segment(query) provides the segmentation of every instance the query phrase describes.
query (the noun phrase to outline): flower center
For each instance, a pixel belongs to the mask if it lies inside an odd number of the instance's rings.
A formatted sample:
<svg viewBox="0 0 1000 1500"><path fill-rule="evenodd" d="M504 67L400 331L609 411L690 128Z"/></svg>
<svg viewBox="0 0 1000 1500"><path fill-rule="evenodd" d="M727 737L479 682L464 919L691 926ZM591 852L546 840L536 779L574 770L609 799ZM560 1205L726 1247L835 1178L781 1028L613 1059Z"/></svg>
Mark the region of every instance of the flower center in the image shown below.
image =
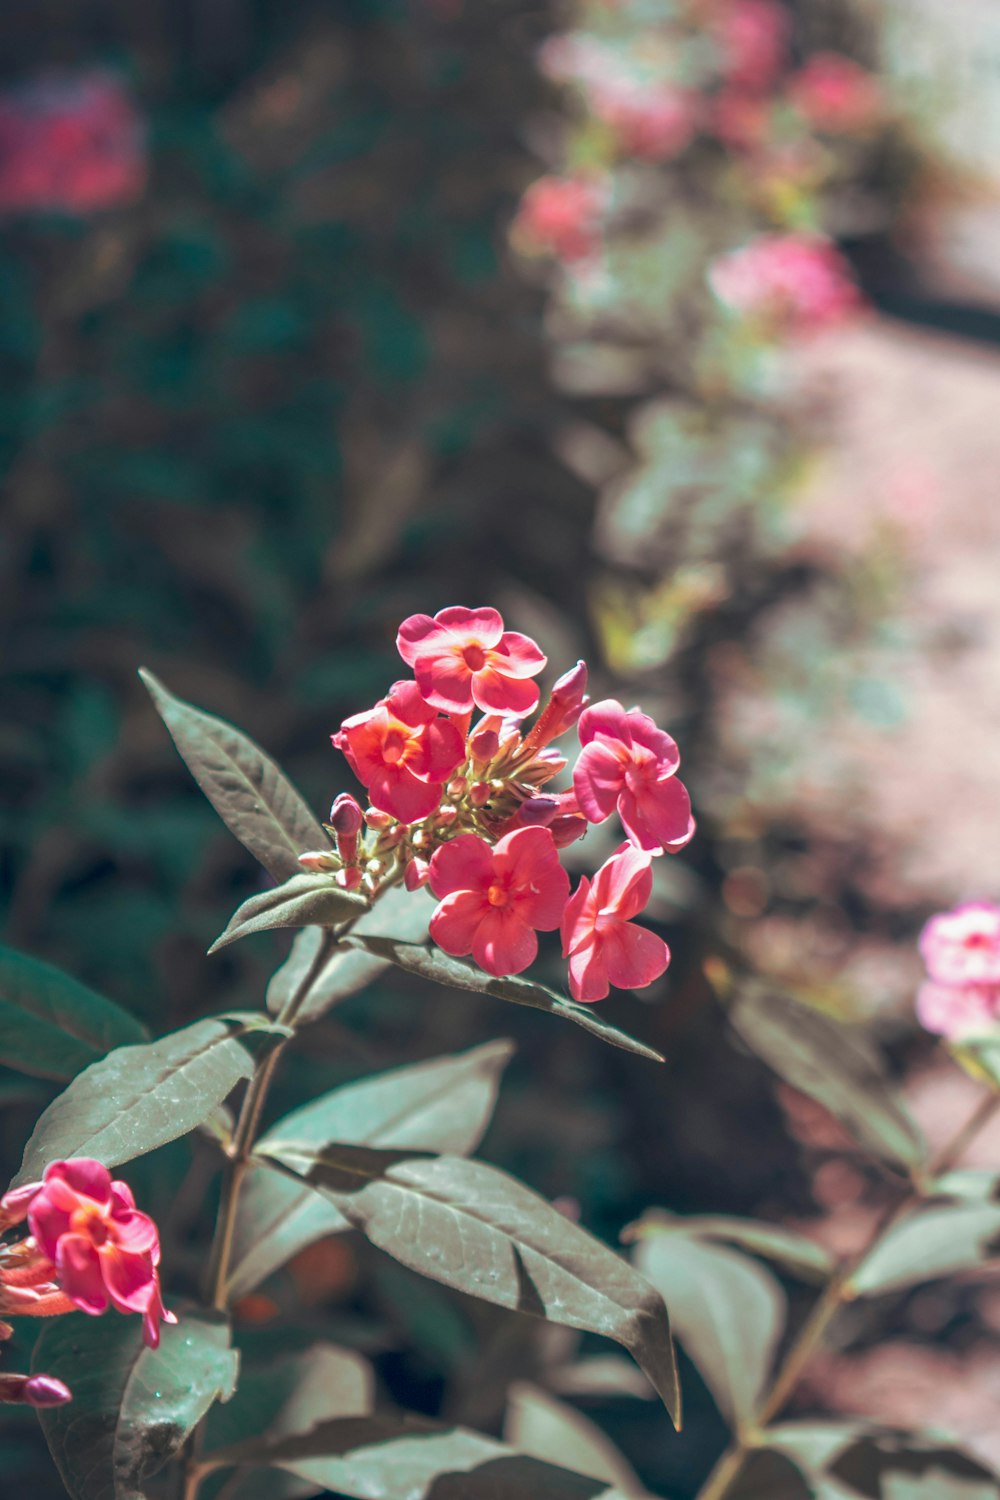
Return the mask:
<svg viewBox="0 0 1000 1500"><path fill-rule="evenodd" d="M486 665L486 653L480 645L474 643L464 648L462 654L464 662L473 673L480 671Z"/></svg>
<svg viewBox="0 0 1000 1500"><path fill-rule="evenodd" d="M508 893L504 885L497 881L489 886L487 893L487 898L490 904L495 907L501 907L507 905L509 900Z"/></svg>
<svg viewBox="0 0 1000 1500"><path fill-rule="evenodd" d="M382 746L382 757L384 762L389 765L393 765L399 762L405 753L406 747L406 738L400 730L390 730L385 736Z"/></svg>
<svg viewBox="0 0 1000 1500"><path fill-rule="evenodd" d="M100 1247L108 1240L108 1228L104 1215L100 1209L95 1206L82 1206L72 1213L70 1219L70 1228L72 1233L81 1235L89 1239L93 1245Z"/></svg>

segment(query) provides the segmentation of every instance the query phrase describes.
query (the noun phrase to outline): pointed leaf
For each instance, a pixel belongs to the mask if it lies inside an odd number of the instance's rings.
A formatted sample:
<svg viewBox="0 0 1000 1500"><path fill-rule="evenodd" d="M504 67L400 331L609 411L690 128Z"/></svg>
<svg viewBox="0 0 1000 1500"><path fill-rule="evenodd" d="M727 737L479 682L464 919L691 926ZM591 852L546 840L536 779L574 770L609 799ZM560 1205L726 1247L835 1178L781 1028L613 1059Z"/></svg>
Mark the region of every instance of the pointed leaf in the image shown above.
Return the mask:
<svg viewBox="0 0 1000 1500"><path fill-rule="evenodd" d="M238 1357L230 1347L228 1322L204 1311L183 1311L176 1327L163 1325L159 1349L149 1351L142 1342L140 1319L110 1315L100 1320L77 1315L48 1322L36 1346L32 1369L62 1379L74 1393L71 1403L38 1412L55 1463L73 1500L142 1500L145 1482L162 1468L216 1399L227 1400L235 1386Z"/></svg>
<svg viewBox="0 0 1000 1500"><path fill-rule="evenodd" d="M75 1156L92 1156L110 1167L130 1160L191 1131L208 1119L239 1081L252 1075L254 1060L239 1039L239 1023L213 1018L203 1020L150 1044L119 1048L85 1070L43 1111L26 1148L16 1184L39 1180L49 1162Z"/></svg>
<svg viewBox="0 0 1000 1500"><path fill-rule="evenodd" d="M464 1155L476 1149L492 1117L501 1075L514 1050L510 1042L498 1040L457 1056L430 1060L341 1087L283 1118L257 1144L261 1152L287 1138L321 1148L334 1141L388 1148L395 1147ZM245 1294L305 1246L326 1235L350 1228L349 1223L325 1196L301 1182L259 1163L248 1172L239 1201L234 1240L233 1268L227 1289L231 1298Z"/></svg>
<svg viewBox="0 0 1000 1500"><path fill-rule="evenodd" d="M299 873L279 886L252 896L239 907L223 933L208 951L212 953L245 936L262 931L312 926L331 927L356 917L369 908L366 898L341 889L325 874Z"/></svg>
<svg viewBox="0 0 1000 1500"><path fill-rule="evenodd" d="M989 1203L961 1203L951 1206L928 1209L908 1215L887 1231L854 1274L851 1285L856 1296L880 1294L978 1266L1000 1253L1000 1206Z"/></svg>
<svg viewBox="0 0 1000 1500"><path fill-rule="evenodd" d="M10 949L0 948L0 1063L32 1075L66 1081L115 1047L144 1041L146 1033L141 1024L127 1012L48 963Z"/></svg>
<svg viewBox="0 0 1000 1500"><path fill-rule="evenodd" d="M213 1455L213 1462L270 1463L349 1500L476 1500L627 1500L621 1491L608 1488L604 1483L518 1455L502 1443L463 1428L443 1428L409 1415L375 1415L340 1419L317 1426L309 1435L271 1443L264 1439Z"/></svg>
<svg viewBox="0 0 1000 1500"><path fill-rule="evenodd" d="M249 737L219 718L198 709L170 693L154 675L143 668L141 676L180 753L199 786L234 835L279 882L301 872L297 857L300 853L329 847L329 839L309 808L278 767Z"/></svg>
<svg viewBox="0 0 1000 1500"><path fill-rule="evenodd" d="M626 1459L599 1427L571 1406L528 1382L519 1381L510 1386L503 1432L504 1441L515 1451L602 1481L619 1489L623 1495L643 1499L648 1493Z"/></svg>
<svg viewBox="0 0 1000 1500"><path fill-rule="evenodd" d="M210 1455L213 1450L267 1434L269 1440L286 1439L309 1431L319 1423L335 1417L366 1416L374 1407L374 1376L369 1362L355 1352L322 1341L304 1350L286 1353L259 1363L242 1363L238 1388L231 1401L210 1411L205 1430L205 1452Z"/></svg>
<svg viewBox="0 0 1000 1500"><path fill-rule="evenodd" d="M635 1250L635 1264L664 1297L672 1311L675 1334L704 1379L724 1416L736 1427L752 1417L772 1366L774 1353L784 1327L787 1301L778 1281L755 1262L731 1250L701 1242L678 1231L641 1239Z"/></svg>
<svg viewBox="0 0 1000 1500"><path fill-rule="evenodd" d="M699 1239L717 1240L736 1245L757 1255L776 1261L789 1271L809 1280L826 1279L835 1269L835 1259L822 1245L799 1234L770 1223L721 1215L703 1216L677 1216L655 1209L649 1211L623 1233L622 1239L631 1242L659 1234L679 1231Z"/></svg>
<svg viewBox="0 0 1000 1500"><path fill-rule="evenodd" d="M335 1004L362 989L393 964L391 960L360 949L341 946L309 989L309 995L298 1012L298 1025L318 1019ZM354 935L392 938L398 941L418 943L425 939L434 904L425 890L410 892L396 885L378 896L370 910L361 916L353 930ZM273 1008L270 992L267 1003Z"/></svg>
<svg viewBox="0 0 1000 1500"><path fill-rule="evenodd" d="M818 1101L839 1118L861 1144L886 1162L908 1168L924 1159L926 1144L885 1076L881 1059L863 1032L837 1022L816 1010L773 991L747 986L729 1006L729 1019L744 1042L786 1081Z"/></svg>
<svg viewBox="0 0 1000 1500"><path fill-rule="evenodd" d="M435 983L496 997L558 1015L573 1022L612 1045L659 1062L664 1060L660 1054L607 1023L589 1006L578 1004L544 985L516 976L495 978L471 963L450 956L437 949L362 934L356 931L345 936L342 941L347 946L360 948Z"/></svg>
<svg viewBox="0 0 1000 1500"><path fill-rule="evenodd" d="M520 1183L495 1168L453 1156L423 1157L401 1151L379 1151L364 1147L337 1146L320 1153L307 1144L282 1143L268 1148L267 1155L321 1190L350 1223L378 1247L420 1274L487 1301L615 1339L628 1349L659 1392L676 1423L679 1412L679 1388L666 1308L660 1295L622 1259Z"/></svg>

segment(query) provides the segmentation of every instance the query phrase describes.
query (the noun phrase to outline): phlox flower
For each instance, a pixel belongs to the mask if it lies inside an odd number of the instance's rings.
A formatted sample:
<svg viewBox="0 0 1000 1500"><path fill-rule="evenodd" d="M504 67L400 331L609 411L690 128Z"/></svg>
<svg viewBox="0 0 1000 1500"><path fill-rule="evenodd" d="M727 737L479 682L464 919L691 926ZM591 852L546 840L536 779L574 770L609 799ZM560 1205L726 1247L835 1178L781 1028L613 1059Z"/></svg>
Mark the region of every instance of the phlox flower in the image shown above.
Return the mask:
<svg viewBox="0 0 1000 1500"><path fill-rule="evenodd" d="M131 1191L123 1181L113 1181L105 1165L86 1157L50 1163L41 1183L35 1184L27 1206L27 1221L38 1250L51 1263L58 1286L75 1307L91 1315L100 1315L111 1305L120 1311L141 1313L146 1346L158 1347L160 1322L176 1323L176 1318L162 1307L158 1272L159 1252L158 1232L153 1220L136 1209ZM29 1189L20 1189L17 1196L21 1207Z"/></svg>
<svg viewBox="0 0 1000 1500"><path fill-rule="evenodd" d="M916 1002L917 1019L926 1030L951 1042L959 1042L996 1034L1000 1028L1000 986L981 984L943 984L931 980L921 985Z"/></svg>
<svg viewBox="0 0 1000 1500"><path fill-rule="evenodd" d="M790 101L814 128L829 133L862 130L874 123L883 111L883 96L878 82L867 70L851 59L838 53L827 52L814 55L791 81L789 88Z"/></svg>
<svg viewBox="0 0 1000 1500"><path fill-rule="evenodd" d="M401 656L412 668L421 694L428 704L447 713L465 714L477 706L487 714L524 716L534 710L540 700L538 686L530 680L544 668L547 659L533 640L514 631L505 631L501 615L493 608L449 607L434 616L415 614L402 623L396 641Z"/></svg>
<svg viewBox="0 0 1000 1500"><path fill-rule="evenodd" d="M429 884L440 903L430 920L430 934L441 949L457 957L471 954L480 967L496 977L519 973L533 962L537 954L537 932L557 929L569 894L569 877L561 866L551 832L546 827L523 827L503 836L493 847L473 834L463 834L438 848L430 861Z"/></svg>
<svg viewBox="0 0 1000 1500"><path fill-rule="evenodd" d="M592 823L602 822L617 809L632 844L651 853L676 852L692 839L695 827L688 792L676 776L680 758L675 741L637 708L626 712L617 700L604 700L585 709L579 721L579 736L583 747L574 770L573 784L579 808Z"/></svg>
<svg viewBox="0 0 1000 1500"><path fill-rule="evenodd" d="M333 739L368 792L374 808L407 824L423 819L439 806L446 780L465 757L463 736L452 722L438 717L435 709L425 700L416 684L406 681L397 683L374 708L348 718Z"/></svg>
<svg viewBox="0 0 1000 1500"><path fill-rule="evenodd" d="M722 73L728 82L745 88L763 91L769 88L784 65L790 27L788 12L775 0L724 0L715 28L717 40L722 51Z"/></svg>
<svg viewBox="0 0 1000 1500"><path fill-rule="evenodd" d="M592 178L546 175L534 182L525 192L511 227L511 236L516 248L527 254L548 254L567 264L593 259L600 246L602 218L607 196L604 186Z"/></svg>
<svg viewBox="0 0 1000 1500"><path fill-rule="evenodd" d="M919 947L931 979L939 984L955 986L984 985L1000 986L1000 907L987 903L964 903L951 911L933 916L924 927L919 940Z"/></svg>
<svg viewBox="0 0 1000 1500"><path fill-rule="evenodd" d="M667 84L651 87L631 82L621 85L604 86L594 90L592 101L595 114L612 129L622 150L628 154L650 162L671 160L685 150L693 138L698 124L698 96L687 90Z"/></svg>
<svg viewBox="0 0 1000 1500"><path fill-rule="evenodd" d="M670 959L669 949L660 937L630 920L645 908L652 890L652 855L625 842L599 869L592 880L585 876L566 905L561 924L563 954L569 961L570 994L578 1001L597 1001L607 996L610 986L633 989L648 986L667 969Z"/></svg>
<svg viewBox="0 0 1000 1500"><path fill-rule="evenodd" d="M708 279L712 290L722 303L734 311L754 319L777 332L802 334L840 323L860 307L861 298L846 261L830 241L816 234L765 234L711 262Z"/></svg>

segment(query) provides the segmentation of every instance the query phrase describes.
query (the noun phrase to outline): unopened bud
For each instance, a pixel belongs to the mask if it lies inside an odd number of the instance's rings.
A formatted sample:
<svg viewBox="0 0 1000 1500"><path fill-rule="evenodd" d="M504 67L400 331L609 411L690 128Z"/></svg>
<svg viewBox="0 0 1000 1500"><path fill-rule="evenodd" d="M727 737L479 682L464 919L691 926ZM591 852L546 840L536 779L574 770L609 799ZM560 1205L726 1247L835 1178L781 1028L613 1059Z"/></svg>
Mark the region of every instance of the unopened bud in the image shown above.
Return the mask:
<svg viewBox="0 0 1000 1500"><path fill-rule="evenodd" d="M33 1198L44 1185L40 1182L33 1182L8 1191L0 1200L0 1232L24 1220L27 1215L28 1208Z"/></svg>
<svg viewBox="0 0 1000 1500"><path fill-rule="evenodd" d="M404 871L404 884L406 889L412 892L426 884L429 873L429 862L415 856L407 864Z"/></svg>
<svg viewBox="0 0 1000 1500"><path fill-rule="evenodd" d="M370 829L381 833L390 826L393 820L389 814L377 809L369 808L364 815L365 822Z"/></svg>
<svg viewBox="0 0 1000 1500"><path fill-rule="evenodd" d="M458 817L458 809L453 806L446 805L441 807L437 815L437 823L441 826L447 827L453 824Z"/></svg>
<svg viewBox="0 0 1000 1500"><path fill-rule="evenodd" d="M519 821L524 825L546 827L560 814L560 803L556 798L539 796L529 798L520 805L519 812Z"/></svg>
<svg viewBox="0 0 1000 1500"><path fill-rule="evenodd" d="M470 803L475 807L480 808L484 806L489 800L492 794L490 785L483 782L476 782L471 787L468 794Z"/></svg>
<svg viewBox="0 0 1000 1500"><path fill-rule="evenodd" d="M553 686L550 701L563 709L566 714L576 711L578 717L586 701L586 690L588 679L588 670L584 661L580 660L576 665L561 676Z"/></svg>
<svg viewBox="0 0 1000 1500"><path fill-rule="evenodd" d="M37 1408L42 1408L62 1405L72 1399L71 1391L63 1382L54 1377L44 1375L2 1374L0 1378L0 1402L11 1404L24 1404Z"/></svg>
<svg viewBox="0 0 1000 1500"><path fill-rule="evenodd" d="M340 859L331 851L308 851L298 856L298 862L304 870L311 872L318 872L337 871L340 866Z"/></svg>
<svg viewBox="0 0 1000 1500"><path fill-rule="evenodd" d="M447 785L446 791L450 799L459 800L465 795L467 784L465 777L454 777Z"/></svg>
<svg viewBox="0 0 1000 1500"><path fill-rule="evenodd" d="M562 675L554 685L548 702L525 740L525 748L540 749L575 725L588 701L586 690L588 675L586 664L581 660L571 669Z"/></svg>
<svg viewBox="0 0 1000 1500"><path fill-rule="evenodd" d="M482 728L472 735L468 743L468 750L473 764L486 766L498 752L500 743L499 736L495 730Z"/></svg>
<svg viewBox="0 0 1000 1500"><path fill-rule="evenodd" d="M334 801L330 812L329 823L337 834L350 835L358 835L364 822L364 813L358 801L349 793L340 793Z"/></svg>
<svg viewBox="0 0 1000 1500"><path fill-rule="evenodd" d="M340 870L335 877L337 885L348 891L355 891L362 883L362 874L360 870L356 866Z"/></svg>

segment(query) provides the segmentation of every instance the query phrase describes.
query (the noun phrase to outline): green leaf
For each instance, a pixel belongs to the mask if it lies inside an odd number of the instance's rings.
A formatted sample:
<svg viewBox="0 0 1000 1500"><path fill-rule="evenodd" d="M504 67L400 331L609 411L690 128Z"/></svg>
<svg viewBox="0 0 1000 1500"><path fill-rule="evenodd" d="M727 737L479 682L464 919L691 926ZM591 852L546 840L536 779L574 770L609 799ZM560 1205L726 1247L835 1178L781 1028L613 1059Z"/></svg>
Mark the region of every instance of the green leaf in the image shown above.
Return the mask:
<svg viewBox="0 0 1000 1500"><path fill-rule="evenodd" d="M717 1240L736 1245L757 1255L776 1261L787 1270L807 1280L826 1279L835 1269L835 1260L824 1247L804 1236L766 1222L719 1215L707 1216L676 1216L654 1208L625 1231L622 1238L630 1242L659 1234L679 1231L699 1239Z"/></svg>
<svg viewBox="0 0 1000 1500"><path fill-rule="evenodd" d="M264 1439L213 1455L213 1462L263 1463L282 1468L347 1500L485 1500L627 1500L621 1491L608 1488L604 1483L514 1453L508 1446L463 1428L444 1428L404 1414L337 1419L320 1425L309 1434L273 1442Z"/></svg>
<svg viewBox="0 0 1000 1500"><path fill-rule="evenodd" d="M141 1024L127 1012L46 962L9 949L0 948L0 1063L39 1077L68 1080L115 1047L145 1040L146 1034Z"/></svg>
<svg viewBox="0 0 1000 1500"><path fill-rule="evenodd" d="M228 1322L204 1311L184 1310L176 1327L163 1325L158 1350L147 1349L142 1342L140 1319L111 1314L100 1320L77 1315L48 1322L35 1348L32 1369L62 1379L74 1393L72 1402L38 1412L55 1463L73 1500L142 1500L145 1482L162 1468L216 1399L227 1400L235 1386L239 1356L230 1348Z"/></svg>
<svg viewBox="0 0 1000 1500"><path fill-rule="evenodd" d="M664 1297L671 1309L675 1334L707 1384L721 1412L734 1428L752 1419L772 1366L775 1350L784 1328L787 1306L784 1292L773 1276L747 1257L677 1231L644 1238L637 1242L635 1264Z"/></svg>
<svg viewBox="0 0 1000 1500"><path fill-rule="evenodd" d="M411 1152L342 1145L319 1151L309 1145L285 1142L267 1147L267 1156L322 1191L355 1229L410 1269L488 1302L610 1337L625 1346L648 1376L676 1423L679 1413L679 1388L666 1308L659 1293L626 1262L523 1185L498 1169L454 1156L423 1157Z"/></svg>
<svg viewBox="0 0 1000 1500"><path fill-rule="evenodd" d="M318 1019L335 1004L362 989L381 973L392 966L392 960L355 948L340 947L310 987L309 994L298 1011L297 1022L301 1025ZM399 941L419 943L425 940L434 903L425 890L410 892L396 885L378 896L370 910L361 917L353 929L353 935L393 938ZM268 1007L274 1011L281 989L268 993Z"/></svg>
<svg viewBox="0 0 1000 1500"><path fill-rule="evenodd" d="M280 769L251 739L221 719L197 709L170 693L153 674L144 669L139 672L181 755L201 789L238 840L256 857L277 882L302 872L297 858L300 853L329 847L329 839L298 792L291 785Z"/></svg>
<svg viewBox="0 0 1000 1500"><path fill-rule="evenodd" d="M239 907L223 933L211 946L208 953L213 953L239 939L257 932L287 928L330 927L352 919L368 909L369 904L365 897L340 889L327 874L299 873L277 887L252 896Z"/></svg>
<svg viewBox="0 0 1000 1500"><path fill-rule="evenodd" d="M462 1156L476 1149L493 1114L501 1075L514 1050L510 1041L491 1042L455 1057L445 1057L394 1070L336 1089L282 1119L258 1143L258 1153L289 1139L321 1148L334 1141L385 1148L407 1148ZM247 1175L239 1201L234 1237L233 1267L228 1284L230 1298L244 1295L300 1250L320 1237L350 1228L350 1224L325 1196L268 1166L256 1164Z"/></svg>
<svg viewBox="0 0 1000 1500"><path fill-rule="evenodd" d="M924 1139L886 1079L881 1059L866 1035L784 995L762 988L748 987L729 1005L729 1019L744 1042L788 1083L816 1099L840 1119L862 1145L887 1162L907 1169L919 1163L927 1152Z"/></svg>
<svg viewBox="0 0 1000 1500"><path fill-rule="evenodd" d="M935 1180L932 1186L932 1195L987 1202L1000 1200L1000 1179L995 1171L987 1169L960 1168L948 1172Z"/></svg>
<svg viewBox="0 0 1000 1500"><path fill-rule="evenodd" d="M833 1493L825 1494L813 1484L798 1464L786 1454L770 1449L757 1449L749 1452L737 1477L726 1491L726 1500L835 1500Z"/></svg>
<svg viewBox="0 0 1000 1500"><path fill-rule="evenodd" d="M266 1008L272 1015L278 1015L287 1003L299 990L318 958L327 935L321 927L307 927L296 935L285 961L273 974L266 990Z"/></svg>
<svg viewBox="0 0 1000 1500"><path fill-rule="evenodd" d="M90 1156L110 1167L135 1158L185 1134L202 1124L240 1081L251 1076L254 1060L238 1039L238 1024L210 1017L150 1044L119 1048L85 1070L44 1110L27 1144L16 1184L39 1180L49 1162L74 1156Z"/></svg>
<svg viewBox="0 0 1000 1500"><path fill-rule="evenodd" d="M868 1500L874 1496L888 1500L997 1500L1000 1490L997 1477L980 1462L953 1445L936 1441L931 1435L878 1428L862 1421L779 1424L765 1433L768 1444L795 1460L811 1484L808 1492L820 1500Z"/></svg>
<svg viewBox="0 0 1000 1500"><path fill-rule="evenodd" d="M369 935L354 931L342 938L345 945L360 948L433 982L460 989L493 996L518 1004L542 1010L569 1020L614 1046L659 1062L665 1061L661 1055L602 1020L592 1007L578 1004L544 985L516 976L494 978L475 965L445 954L441 950Z"/></svg>
<svg viewBox="0 0 1000 1500"><path fill-rule="evenodd" d="M851 1288L857 1296L885 1293L977 1266L1000 1253L1000 1206L988 1203L962 1203L950 1206L926 1209L906 1216L886 1232L852 1277Z"/></svg>
<svg viewBox="0 0 1000 1500"><path fill-rule="evenodd" d="M503 1433L504 1441L516 1451L602 1481L618 1489L624 1495L642 1500L648 1493L626 1459L599 1427L571 1406L529 1382L517 1381L509 1388Z"/></svg>

